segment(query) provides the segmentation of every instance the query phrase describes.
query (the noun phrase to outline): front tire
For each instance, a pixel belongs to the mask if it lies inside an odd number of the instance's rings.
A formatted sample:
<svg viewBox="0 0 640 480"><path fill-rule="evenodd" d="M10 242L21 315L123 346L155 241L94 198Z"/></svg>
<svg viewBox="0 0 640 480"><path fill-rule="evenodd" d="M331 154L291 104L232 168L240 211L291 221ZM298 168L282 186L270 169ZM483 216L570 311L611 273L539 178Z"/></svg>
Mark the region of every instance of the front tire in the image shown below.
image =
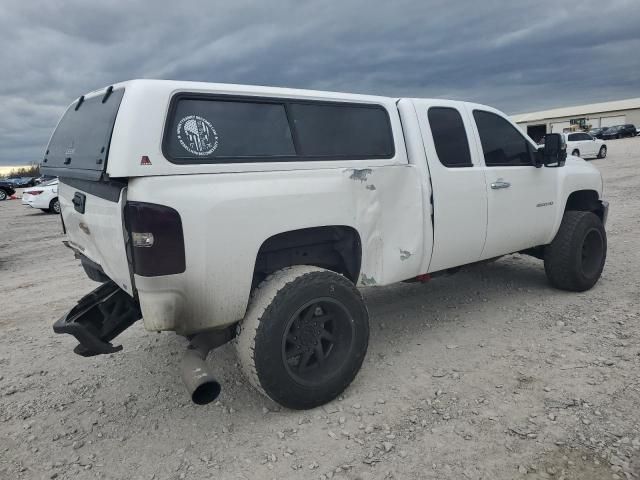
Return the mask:
<svg viewBox="0 0 640 480"><path fill-rule="evenodd" d="M574 149L576 150L573 150L572 155L578 157L580 157L580 151L578 149Z"/></svg>
<svg viewBox="0 0 640 480"><path fill-rule="evenodd" d="M607 153L607 147L603 145L600 149L598 154L598 158L601 159L606 157Z"/></svg>
<svg viewBox="0 0 640 480"><path fill-rule="evenodd" d="M600 277L606 260L607 242L606 233L601 219L592 212L578 211L567 211L564 215L560 228L553 241L545 250L544 265L546 274L551 284L558 289L581 292L592 288Z"/></svg>
<svg viewBox="0 0 640 480"><path fill-rule="evenodd" d="M353 380L360 369L367 350L369 334L368 313L360 293L352 283L342 275L312 266L293 266L276 272L268 277L253 293L247 313L239 328L235 343L241 366L250 383L262 393L283 406L292 409L310 409L331 401L344 391Z"/></svg>
<svg viewBox="0 0 640 480"><path fill-rule="evenodd" d="M2 201L6 200L8 196L5 190L0 189L0 201Z"/></svg>

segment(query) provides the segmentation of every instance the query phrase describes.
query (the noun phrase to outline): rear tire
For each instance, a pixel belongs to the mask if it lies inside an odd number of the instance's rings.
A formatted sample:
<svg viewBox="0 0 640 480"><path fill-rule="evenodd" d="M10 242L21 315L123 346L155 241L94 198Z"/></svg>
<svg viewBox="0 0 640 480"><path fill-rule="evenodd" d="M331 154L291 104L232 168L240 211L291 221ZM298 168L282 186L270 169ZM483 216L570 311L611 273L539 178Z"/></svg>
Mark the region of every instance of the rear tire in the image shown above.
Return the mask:
<svg viewBox="0 0 640 480"><path fill-rule="evenodd" d="M342 393L353 380L361 367L367 350L369 333L368 313L360 293L352 283L342 275L312 266L292 266L276 272L259 285L252 296L246 316L239 326L235 344L242 369L252 385L263 394L285 407L293 409L310 409L329 402Z"/></svg>
<svg viewBox="0 0 640 480"><path fill-rule="evenodd" d="M598 154L597 158L601 159L606 157L607 153L607 147L603 145L600 149Z"/></svg>
<svg viewBox="0 0 640 480"><path fill-rule="evenodd" d="M56 196L50 203L49 212L57 214L60 214L60 205L59 200Z"/></svg>
<svg viewBox="0 0 640 480"><path fill-rule="evenodd" d="M607 242L606 233L602 222L598 216L591 212L579 211L567 211L564 215L559 230L551 244L546 247L544 261L545 272L551 284L558 289L573 291L584 291L593 287L600 277L606 260Z"/></svg>
<svg viewBox="0 0 640 480"><path fill-rule="evenodd" d="M2 201L6 200L8 196L6 191L0 189L0 201Z"/></svg>

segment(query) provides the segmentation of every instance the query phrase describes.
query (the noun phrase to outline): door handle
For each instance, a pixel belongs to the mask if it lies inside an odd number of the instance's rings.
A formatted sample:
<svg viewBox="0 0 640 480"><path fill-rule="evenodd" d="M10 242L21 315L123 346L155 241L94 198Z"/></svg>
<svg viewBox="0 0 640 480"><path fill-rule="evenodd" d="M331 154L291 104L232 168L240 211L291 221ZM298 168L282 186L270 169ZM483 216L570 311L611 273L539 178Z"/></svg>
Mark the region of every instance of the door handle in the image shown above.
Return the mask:
<svg viewBox="0 0 640 480"><path fill-rule="evenodd" d="M492 183L491 184L491 188L494 189L500 189L509 188L511 184L508 182L501 180L503 179L498 179L498 180Z"/></svg>

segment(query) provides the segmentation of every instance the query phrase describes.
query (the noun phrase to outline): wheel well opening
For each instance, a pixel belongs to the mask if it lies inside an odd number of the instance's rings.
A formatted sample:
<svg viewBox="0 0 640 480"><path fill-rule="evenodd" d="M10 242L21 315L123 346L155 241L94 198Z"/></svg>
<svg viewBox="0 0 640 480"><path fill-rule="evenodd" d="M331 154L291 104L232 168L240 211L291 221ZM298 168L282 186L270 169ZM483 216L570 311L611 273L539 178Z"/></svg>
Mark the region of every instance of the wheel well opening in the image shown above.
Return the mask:
<svg viewBox="0 0 640 480"><path fill-rule="evenodd" d="M330 270L342 274L355 283L358 279L361 263L361 243L359 235L355 229L345 226L324 226L300 229L281 233L268 238L262 245L257 255L253 277L253 287L257 286L260 282L270 274L283 268L294 265L311 265Z"/></svg>
<svg viewBox="0 0 640 480"><path fill-rule="evenodd" d="M592 190L581 190L570 193L565 207L565 211L589 211L594 213L603 219L604 211L602 204L599 199L597 191Z"/></svg>

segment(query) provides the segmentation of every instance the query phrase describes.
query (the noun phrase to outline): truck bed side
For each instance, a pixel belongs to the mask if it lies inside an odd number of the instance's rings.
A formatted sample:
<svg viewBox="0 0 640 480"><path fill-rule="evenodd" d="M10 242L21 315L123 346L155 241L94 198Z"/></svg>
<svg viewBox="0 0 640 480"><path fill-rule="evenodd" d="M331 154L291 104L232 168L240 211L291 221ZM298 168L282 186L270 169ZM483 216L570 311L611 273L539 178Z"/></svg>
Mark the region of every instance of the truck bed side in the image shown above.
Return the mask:
<svg viewBox="0 0 640 480"><path fill-rule="evenodd" d="M359 285L386 285L420 274L424 250L422 226L422 187L419 173L412 164L364 169L338 168L309 171L301 170L282 172L253 172L230 174L164 176L131 179L128 188L128 200L172 205L181 215L186 246L186 271L182 274L159 277L143 277L136 275L135 280L146 328L150 330L177 330L187 332L218 326L241 319L244 315L249 298L255 260L262 243L273 235L294 230L325 225L350 226L358 232L362 247L362 258ZM180 325L173 323L180 318Z"/></svg>

